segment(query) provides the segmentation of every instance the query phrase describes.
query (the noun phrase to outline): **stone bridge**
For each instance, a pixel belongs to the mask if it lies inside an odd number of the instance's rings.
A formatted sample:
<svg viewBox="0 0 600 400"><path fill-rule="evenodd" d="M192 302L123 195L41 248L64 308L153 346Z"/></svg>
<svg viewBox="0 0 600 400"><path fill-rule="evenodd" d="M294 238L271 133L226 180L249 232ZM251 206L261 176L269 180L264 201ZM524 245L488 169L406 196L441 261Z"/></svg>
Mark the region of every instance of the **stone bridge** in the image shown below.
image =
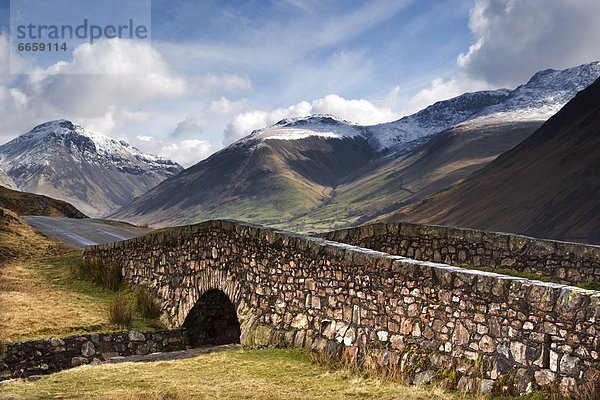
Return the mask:
<svg viewBox="0 0 600 400"><path fill-rule="evenodd" d="M542 386L559 387L564 393L574 393L595 375L600 366L600 293L558 284L546 283L411 259L313 237L273 230L237 222L219 220L155 232L135 239L87 248L83 260L91 265L110 264L120 267L126 282L132 287L146 286L161 305L163 321L169 326L187 328L195 344L240 342L247 346L303 347L337 357L362 369L400 373L416 384L436 379L443 380L462 389L486 391L508 389L521 393Z"/></svg>

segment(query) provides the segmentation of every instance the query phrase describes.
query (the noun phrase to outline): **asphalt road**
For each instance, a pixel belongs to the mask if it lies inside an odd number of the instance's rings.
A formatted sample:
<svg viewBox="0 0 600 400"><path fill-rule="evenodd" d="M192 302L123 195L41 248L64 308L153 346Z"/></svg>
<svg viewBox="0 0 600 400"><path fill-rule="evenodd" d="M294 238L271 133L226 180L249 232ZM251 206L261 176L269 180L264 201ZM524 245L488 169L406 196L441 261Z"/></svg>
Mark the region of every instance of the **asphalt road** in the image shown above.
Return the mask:
<svg viewBox="0 0 600 400"><path fill-rule="evenodd" d="M75 247L84 247L86 246L130 239L144 234L150 231L150 229L137 227L123 223L91 219L77 219L53 217L41 216L23 216L22 218L31 226L45 235L58 240Z"/></svg>

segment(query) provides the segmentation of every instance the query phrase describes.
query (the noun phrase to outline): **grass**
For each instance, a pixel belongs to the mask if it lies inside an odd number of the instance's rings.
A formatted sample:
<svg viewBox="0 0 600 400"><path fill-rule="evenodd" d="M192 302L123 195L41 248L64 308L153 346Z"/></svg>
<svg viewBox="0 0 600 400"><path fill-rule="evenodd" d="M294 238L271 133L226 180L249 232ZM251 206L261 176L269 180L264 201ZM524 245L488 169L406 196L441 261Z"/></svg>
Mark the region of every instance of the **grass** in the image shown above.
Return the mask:
<svg viewBox="0 0 600 400"><path fill-rule="evenodd" d="M27 226L15 219L8 228L0 231L0 247L11 250L12 257L0 263L0 342L19 341L91 332L117 331L119 327L109 322L108 307L111 301L119 294L103 288L87 280L79 278L78 273L81 262L81 250L72 249L37 234ZM135 315L133 329L144 330L162 328L157 322ZM133 295L129 294L135 302Z"/></svg>
<svg viewBox="0 0 600 400"><path fill-rule="evenodd" d="M221 399L325 399L329 400L350 398L369 399L443 400L460 399L461 395L434 387L407 387L388 381L367 378L345 371L336 371L312 363L307 352L303 350L286 350L265 349L261 350L220 352L201 356L192 359L142 364L127 363L115 365L87 366L61 372L31 383L21 381L0 386L0 399L45 399L50 398L73 399Z"/></svg>

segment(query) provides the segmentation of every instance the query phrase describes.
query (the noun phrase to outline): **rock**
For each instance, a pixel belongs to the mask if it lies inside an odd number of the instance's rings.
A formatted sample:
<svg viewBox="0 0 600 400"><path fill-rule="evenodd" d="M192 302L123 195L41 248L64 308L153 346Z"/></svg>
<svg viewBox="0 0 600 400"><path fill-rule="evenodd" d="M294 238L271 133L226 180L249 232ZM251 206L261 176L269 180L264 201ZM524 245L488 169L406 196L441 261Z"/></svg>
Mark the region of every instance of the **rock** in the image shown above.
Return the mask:
<svg viewBox="0 0 600 400"><path fill-rule="evenodd" d="M299 314L294 317L294 318L291 323L291 326L296 329L306 329L309 325L307 316L304 314Z"/></svg>
<svg viewBox="0 0 600 400"><path fill-rule="evenodd" d="M418 385L426 385L430 383L433 379L435 375L434 371L428 370L423 372L417 373L414 377L413 384Z"/></svg>
<svg viewBox="0 0 600 400"><path fill-rule="evenodd" d="M559 357L557 353L553 351L550 351L550 359L549 366L551 371L554 372L558 372L558 359Z"/></svg>
<svg viewBox="0 0 600 400"><path fill-rule="evenodd" d="M520 364L525 365L527 365L527 361L526 356L527 346L520 342L518 342L514 341L516 342L511 342L510 347L510 351L514 360Z"/></svg>
<svg viewBox="0 0 600 400"><path fill-rule="evenodd" d="M383 342L387 342L388 338L389 335L387 331L378 331L377 334L378 339Z"/></svg>
<svg viewBox="0 0 600 400"><path fill-rule="evenodd" d="M253 344L254 346L265 347L269 345L270 340L272 331L271 327L262 324L257 326L254 333L254 337Z"/></svg>
<svg viewBox="0 0 600 400"><path fill-rule="evenodd" d="M96 353L95 347L93 343L91 341L87 341L82 345L81 350L81 354L85 357L91 357L95 355Z"/></svg>
<svg viewBox="0 0 600 400"><path fill-rule="evenodd" d="M479 342L479 349L482 351L486 353L490 353L494 352L495 348L496 348L494 344L493 340L490 336L486 335L484 335Z"/></svg>
<svg viewBox="0 0 600 400"><path fill-rule="evenodd" d="M482 394L487 394L492 392L494 388L495 381L488 379L483 379L480 381L480 385L479 392Z"/></svg>
<svg viewBox="0 0 600 400"><path fill-rule="evenodd" d="M26 378L26 380L29 382L33 382L38 381L42 379L42 376L40 375L31 375Z"/></svg>
<svg viewBox="0 0 600 400"><path fill-rule="evenodd" d="M555 381L556 377L556 374L548 370L539 370L534 373L534 377L537 384L543 387L551 384Z"/></svg>
<svg viewBox="0 0 600 400"><path fill-rule="evenodd" d="M575 357L566 354L561 358L560 363L559 372L564 375L575 377L578 377L579 371L579 358Z"/></svg>
<svg viewBox="0 0 600 400"><path fill-rule="evenodd" d="M457 389L462 392L470 392L474 391L475 385L475 380L471 378L464 376L462 376L459 380L457 385Z"/></svg>
<svg viewBox="0 0 600 400"><path fill-rule="evenodd" d="M454 332L452 337L452 341L454 345L463 346L467 345L470 341L470 337L469 333L465 327L464 327L460 321L457 321L456 323Z"/></svg>
<svg viewBox="0 0 600 400"><path fill-rule="evenodd" d="M145 341L146 339L144 335L140 332L134 331L130 331L128 335L130 341Z"/></svg>
<svg viewBox="0 0 600 400"><path fill-rule="evenodd" d="M71 366L74 367L75 367L88 364L88 359L84 357L73 357L71 360Z"/></svg>

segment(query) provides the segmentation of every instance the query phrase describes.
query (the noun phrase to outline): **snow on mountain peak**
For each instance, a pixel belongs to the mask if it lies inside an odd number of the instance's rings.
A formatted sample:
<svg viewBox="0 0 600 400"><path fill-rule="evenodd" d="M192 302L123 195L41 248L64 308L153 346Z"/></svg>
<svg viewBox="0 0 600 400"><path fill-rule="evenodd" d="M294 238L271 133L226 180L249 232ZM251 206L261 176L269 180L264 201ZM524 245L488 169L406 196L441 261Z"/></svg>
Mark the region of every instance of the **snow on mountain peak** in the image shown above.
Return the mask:
<svg viewBox="0 0 600 400"><path fill-rule="evenodd" d="M513 90L501 89L466 93L447 100L439 101L416 113L392 122L369 126L362 126L327 115L316 115L305 117L284 119L273 125L253 132L248 136L240 140L239 144L270 139L293 140L314 136L333 138L364 136L376 150L391 149L408 149L417 145L431 135L469 121L544 121L555 113L580 91L587 87L600 76L600 62L593 62L564 70L549 69L538 72L526 83Z"/></svg>
<svg viewBox="0 0 600 400"><path fill-rule="evenodd" d="M0 167L4 166L8 174L17 165L25 165L29 167L42 167L48 164L48 159L58 152L65 151L76 160L90 162L106 166L113 165L124 172L135 173L141 173L146 169L176 173L182 169L177 163L159 156L143 153L123 140L118 140L94 131L82 127L64 119L60 119L40 124L25 134L0 147Z"/></svg>
<svg viewBox="0 0 600 400"><path fill-rule="evenodd" d="M310 116L284 119L273 125L255 131L250 135L243 139L243 142L253 141L258 140L262 141L267 140L297 140L315 136L326 138L333 138L337 139L364 135L364 128L359 125L325 114L316 114Z"/></svg>

